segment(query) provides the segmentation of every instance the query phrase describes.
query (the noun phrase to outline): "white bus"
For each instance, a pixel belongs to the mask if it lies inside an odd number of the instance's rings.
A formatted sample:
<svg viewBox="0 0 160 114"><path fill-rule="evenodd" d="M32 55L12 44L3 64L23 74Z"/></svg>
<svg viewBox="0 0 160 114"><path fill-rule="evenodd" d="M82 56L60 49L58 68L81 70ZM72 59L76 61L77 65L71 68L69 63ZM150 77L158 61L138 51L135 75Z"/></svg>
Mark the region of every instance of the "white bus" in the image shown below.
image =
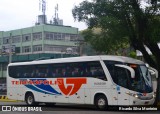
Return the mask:
<svg viewBox="0 0 160 114"><path fill-rule="evenodd" d="M114 106L125 105L129 106L136 105L153 105L155 98L152 86L151 76L148 69L145 64L141 61L134 59L126 57L118 56L107 56L88 56L67 58L44 60L28 62L12 63L8 65L7 82L7 94L9 99L21 100L25 101L29 105L34 105L42 102L47 104L64 103L87 104L95 105L98 109L105 109L109 105Z"/></svg>
<svg viewBox="0 0 160 114"><path fill-rule="evenodd" d="M152 80L151 78L152 82L153 90L156 96L157 89L158 75L158 71L155 69L151 67L147 64L147 66L149 70L150 74L151 72L151 76Z"/></svg>

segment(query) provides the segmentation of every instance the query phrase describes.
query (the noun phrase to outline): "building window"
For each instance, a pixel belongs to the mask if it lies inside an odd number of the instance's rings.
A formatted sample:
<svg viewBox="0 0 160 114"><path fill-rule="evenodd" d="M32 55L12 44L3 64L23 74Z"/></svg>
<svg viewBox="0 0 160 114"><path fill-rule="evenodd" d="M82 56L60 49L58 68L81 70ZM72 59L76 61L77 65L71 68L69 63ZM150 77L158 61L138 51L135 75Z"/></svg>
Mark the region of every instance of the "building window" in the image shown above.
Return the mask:
<svg viewBox="0 0 160 114"><path fill-rule="evenodd" d="M6 64L2 64L2 70L5 71L7 70L7 65L9 64L4 63Z"/></svg>
<svg viewBox="0 0 160 114"><path fill-rule="evenodd" d="M63 46L47 45L44 46L44 51L58 52L61 53L62 52L67 54L68 53L69 53L68 51L72 51L70 53L74 54L77 54L78 52L78 48L77 47ZM69 49L70 50L68 50L68 49Z"/></svg>
<svg viewBox="0 0 160 114"><path fill-rule="evenodd" d="M42 51L42 45L37 45L33 46L33 52L37 52Z"/></svg>
<svg viewBox="0 0 160 114"><path fill-rule="evenodd" d="M70 40L70 38L69 34L62 33L58 33L46 32L45 35L45 39L48 40L58 40L65 41L66 39L65 40L66 36L68 41ZM68 37L69 37L69 38L68 39Z"/></svg>
<svg viewBox="0 0 160 114"><path fill-rule="evenodd" d="M26 34L22 36L22 42L26 42L31 41L31 34Z"/></svg>
<svg viewBox="0 0 160 114"><path fill-rule="evenodd" d="M15 53L20 53L20 47L16 47L15 49Z"/></svg>
<svg viewBox="0 0 160 114"><path fill-rule="evenodd" d="M2 62L0 65L0 72L2 68Z"/></svg>
<svg viewBox="0 0 160 114"><path fill-rule="evenodd" d="M65 40L65 35L66 34L62 33L62 39Z"/></svg>
<svg viewBox="0 0 160 114"><path fill-rule="evenodd" d="M62 37L61 33L57 33L57 40L63 40Z"/></svg>
<svg viewBox="0 0 160 114"><path fill-rule="evenodd" d="M33 38L34 42L36 40L42 40L42 33L40 32L38 33L33 33Z"/></svg>
<svg viewBox="0 0 160 114"><path fill-rule="evenodd" d="M45 32L45 39L48 40L55 40L68 41L77 41L78 37L78 35L77 34L73 34L59 33Z"/></svg>
<svg viewBox="0 0 160 114"><path fill-rule="evenodd" d="M2 43L2 39L0 37L0 46Z"/></svg>
<svg viewBox="0 0 160 114"><path fill-rule="evenodd" d="M65 47L59 46L47 45L45 45L44 48L45 51L49 51L60 52L65 49L63 48Z"/></svg>
<svg viewBox="0 0 160 114"><path fill-rule="evenodd" d="M70 37L70 41L77 41L78 37L79 36L75 35L71 34Z"/></svg>
<svg viewBox="0 0 160 114"><path fill-rule="evenodd" d="M3 44L9 44L9 37L4 37L3 40Z"/></svg>
<svg viewBox="0 0 160 114"><path fill-rule="evenodd" d="M68 34L63 34L65 35L64 38L65 36L65 41L70 41L70 35Z"/></svg>
<svg viewBox="0 0 160 114"><path fill-rule="evenodd" d="M54 40L55 40L59 39L56 37L58 37L56 32L55 34L54 32Z"/></svg>
<svg viewBox="0 0 160 114"><path fill-rule="evenodd" d="M25 46L23 47L22 48L22 53L26 53L31 52L31 47L29 46Z"/></svg>
<svg viewBox="0 0 160 114"><path fill-rule="evenodd" d="M54 40L54 34L55 33L47 32L45 34L45 39L48 40Z"/></svg>
<svg viewBox="0 0 160 114"><path fill-rule="evenodd" d="M20 43L21 41L21 36L13 36L12 39L12 43Z"/></svg>

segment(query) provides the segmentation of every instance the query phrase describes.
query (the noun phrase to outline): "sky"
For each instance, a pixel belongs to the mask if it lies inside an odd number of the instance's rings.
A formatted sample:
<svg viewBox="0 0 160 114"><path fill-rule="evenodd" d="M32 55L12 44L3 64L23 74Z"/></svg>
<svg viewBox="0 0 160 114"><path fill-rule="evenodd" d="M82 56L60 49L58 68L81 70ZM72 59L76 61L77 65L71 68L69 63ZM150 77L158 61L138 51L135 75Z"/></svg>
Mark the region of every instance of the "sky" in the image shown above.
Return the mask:
<svg viewBox="0 0 160 114"><path fill-rule="evenodd" d="M6 31L24 28L34 26L38 19L37 16L43 13L40 11L39 4L39 0L0 0L0 31ZM56 3L57 4L59 5L59 11L58 11L60 20L61 19L63 19L63 24L67 26L70 26L75 27L80 29L78 30L83 30L87 28L87 25L83 22L81 22L75 21L72 15L72 9L73 9L75 5L77 5L83 1L85 0L46 0L46 12L48 23L50 19L51 20L54 15Z"/></svg>

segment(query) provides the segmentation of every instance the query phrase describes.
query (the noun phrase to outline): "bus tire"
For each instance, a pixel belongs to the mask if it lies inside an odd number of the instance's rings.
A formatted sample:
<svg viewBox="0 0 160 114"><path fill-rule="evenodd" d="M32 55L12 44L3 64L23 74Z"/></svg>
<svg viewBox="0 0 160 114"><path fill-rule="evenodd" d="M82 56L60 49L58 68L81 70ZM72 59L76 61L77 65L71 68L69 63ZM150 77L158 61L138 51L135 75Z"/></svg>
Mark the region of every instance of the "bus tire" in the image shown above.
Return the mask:
<svg viewBox="0 0 160 114"><path fill-rule="evenodd" d="M95 106L100 110L107 110L108 106L108 102L106 96L104 95L99 95L95 97Z"/></svg>
<svg viewBox="0 0 160 114"><path fill-rule="evenodd" d="M32 106L33 105L37 105L39 103L35 102L34 95L32 93L28 93L27 95L26 93L25 100L27 104L28 105Z"/></svg>

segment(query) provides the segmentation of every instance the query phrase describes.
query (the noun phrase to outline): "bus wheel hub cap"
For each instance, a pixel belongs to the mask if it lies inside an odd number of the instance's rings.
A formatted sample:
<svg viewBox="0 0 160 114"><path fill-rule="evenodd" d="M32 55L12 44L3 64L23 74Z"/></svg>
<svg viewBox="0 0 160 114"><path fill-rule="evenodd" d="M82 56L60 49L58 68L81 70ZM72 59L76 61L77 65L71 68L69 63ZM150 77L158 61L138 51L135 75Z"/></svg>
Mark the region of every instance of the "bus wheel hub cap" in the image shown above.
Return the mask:
<svg viewBox="0 0 160 114"><path fill-rule="evenodd" d="M30 105L33 101L33 99L30 95L28 98L28 102Z"/></svg>
<svg viewBox="0 0 160 114"><path fill-rule="evenodd" d="M103 99L99 99L98 102L99 107L100 106L104 106L105 104L105 100Z"/></svg>

